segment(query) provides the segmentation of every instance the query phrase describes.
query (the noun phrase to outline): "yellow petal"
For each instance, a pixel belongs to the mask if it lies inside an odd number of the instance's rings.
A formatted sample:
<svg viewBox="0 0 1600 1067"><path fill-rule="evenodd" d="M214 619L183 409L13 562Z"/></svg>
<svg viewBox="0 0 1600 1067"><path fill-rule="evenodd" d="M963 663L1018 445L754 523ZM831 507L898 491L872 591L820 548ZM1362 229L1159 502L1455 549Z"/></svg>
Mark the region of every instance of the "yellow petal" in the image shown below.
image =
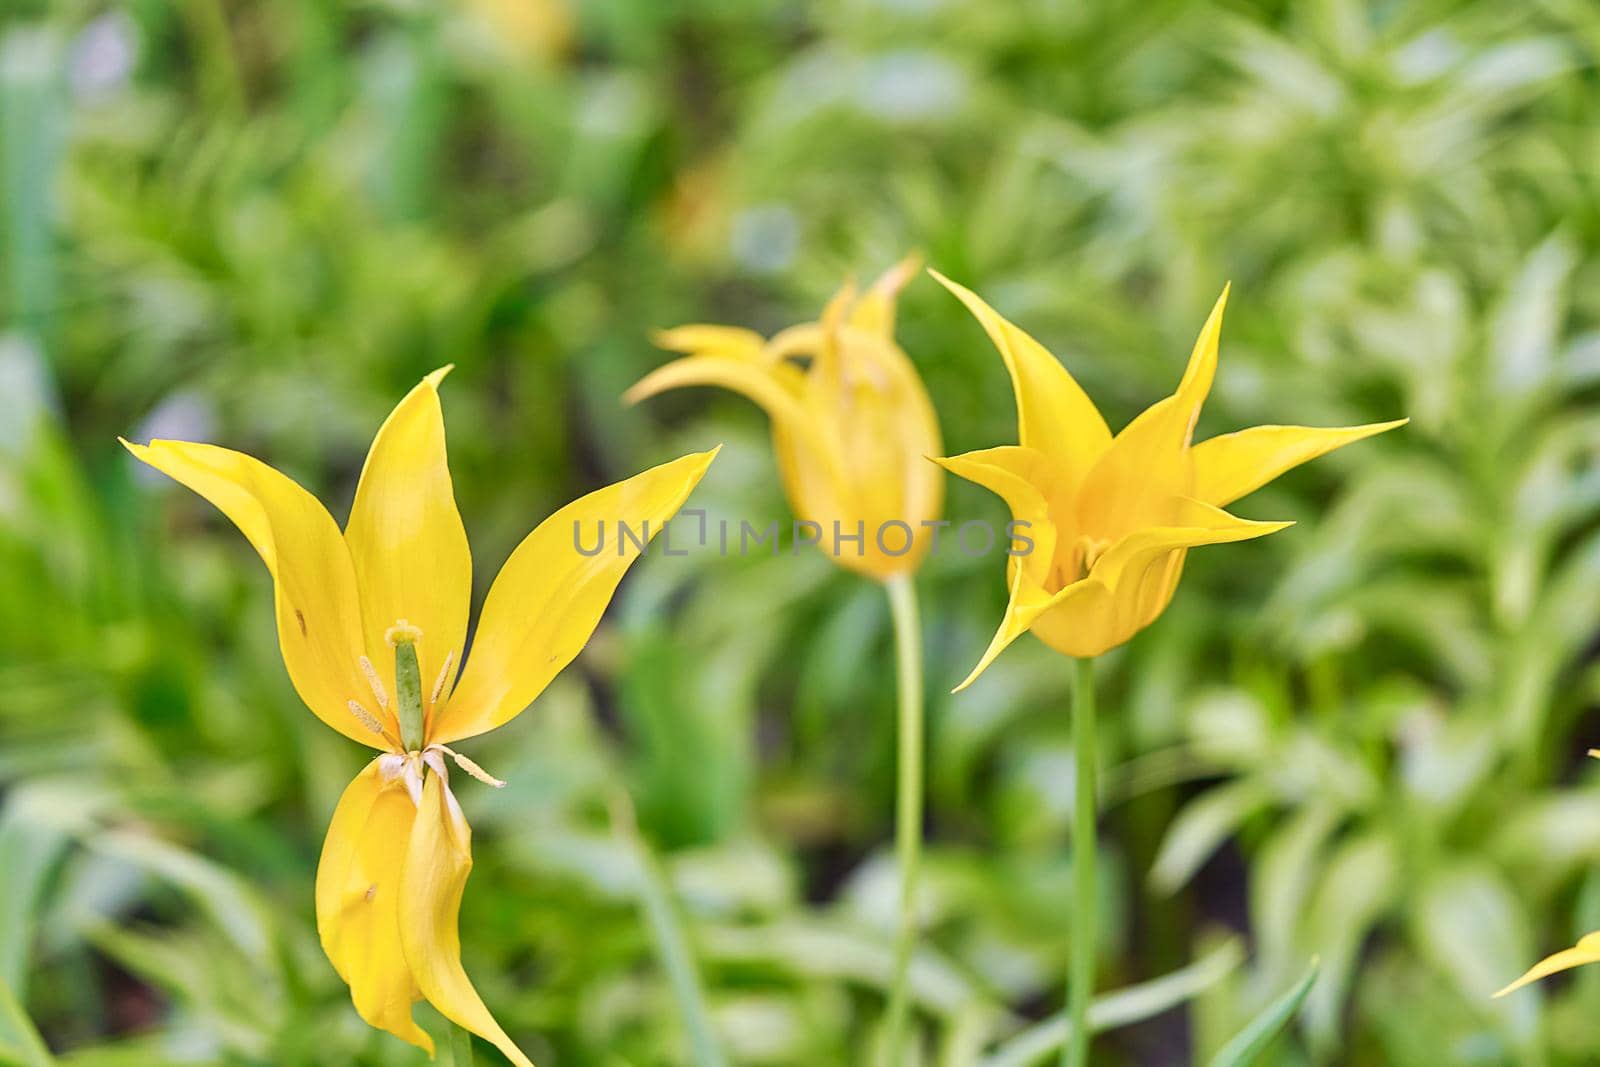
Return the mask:
<svg viewBox="0 0 1600 1067"><path fill-rule="evenodd" d="M317 870L315 897L318 930L323 948L341 978L348 984L357 1013L367 1022L433 1054L433 1041L412 1019L412 1004L422 996L402 953L399 914L401 871L405 850L399 845L411 838L417 808L399 782L385 782L375 759L347 786L333 814Z"/></svg>
<svg viewBox="0 0 1600 1067"><path fill-rule="evenodd" d="M323 721L346 736L381 749L386 745L351 714L347 702L369 692L358 663L363 651L361 619L354 568L338 526L319 501L282 473L244 454L205 444L158 440L144 446L122 442L135 457L179 481L218 507L250 541L274 578L277 629L287 672L301 699ZM393 717L379 715L393 731Z"/></svg>
<svg viewBox="0 0 1600 1067"><path fill-rule="evenodd" d="M1600 962L1600 931L1587 934L1581 938L1575 947L1556 952L1537 963L1518 979L1493 995L1497 999L1526 985L1558 972L1582 965Z"/></svg>
<svg viewBox="0 0 1600 1067"><path fill-rule="evenodd" d="M1194 446L1192 450L1195 472L1194 497L1222 507L1248 494L1292 468L1350 443L1405 425L1409 419L1351 427L1323 428L1292 426L1260 426L1213 438Z"/></svg>
<svg viewBox="0 0 1600 1067"><path fill-rule="evenodd" d="M1087 579L1109 590L1107 595L1059 606L1051 605L1034 619L1031 630L1055 650L1071 656L1096 656L1126 642L1161 614L1173 598L1188 549L1202 545L1240 541L1275 533L1292 523L1246 521L1194 500L1176 500L1167 509L1178 525L1141 529L1111 547L1094 564Z"/></svg>
<svg viewBox="0 0 1600 1067"><path fill-rule="evenodd" d="M624 574L641 552L635 537L653 538L680 507L706 471L718 450L688 455L592 493L559 510L538 526L513 552L488 593L468 660L454 695L436 718L428 736L431 743L447 743L490 730L520 713L583 648L599 622ZM592 555L583 554L594 548L601 531L604 544ZM621 534L625 525L634 537Z"/></svg>
<svg viewBox="0 0 1600 1067"><path fill-rule="evenodd" d="M847 321L851 327L885 338L891 338L894 332L898 294L915 275L922 262L920 254L912 253L885 272L859 299L849 313Z"/></svg>
<svg viewBox="0 0 1600 1067"><path fill-rule="evenodd" d="M1033 543L1025 555L1009 557L1010 561L1021 566L1035 585L1044 586L1055 555L1058 531L1051 518L1048 497L1049 461L1041 452L1021 446L1003 446L934 460L941 466L956 475L990 490L1007 502L1014 522L1028 524L1018 529Z"/></svg>
<svg viewBox="0 0 1600 1067"><path fill-rule="evenodd" d="M1102 416L1066 368L1037 341L1002 317L976 294L933 270L929 273L961 300L976 317L1000 353L1012 380L1018 411L1019 443L1048 455L1057 470L1063 492L1071 495L1090 469L1110 445L1111 436Z"/></svg>
<svg viewBox="0 0 1600 1067"><path fill-rule="evenodd" d="M404 856L400 896L400 941L406 960L423 995L449 1020L494 1044L517 1067L534 1067L494 1019L467 976L461 962L458 920L463 891L472 866L470 829L439 774L428 773Z"/></svg>
<svg viewBox="0 0 1600 1067"><path fill-rule="evenodd" d="M1201 408L1210 391L1215 376L1223 317L1232 283L1224 286L1197 338L1176 395L1186 418L1184 445L1188 445Z"/></svg>
<svg viewBox="0 0 1600 1067"><path fill-rule="evenodd" d="M1141 528L1171 524L1171 517L1164 511L1173 499L1194 496L1194 469L1188 446L1198 414L1214 379L1222 317L1229 292L1225 287L1202 328L1177 391L1145 410L1118 434L1084 480L1078 497L1077 522L1083 532L1097 539L1115 542Z"/></svg>
<svg viewBox="0 0 1600 1067"><path fill-rule="evenodd" d="M1015 568L1012 572L1010 600L1000 626L980 660L968 676L952 692L960 692L972 684L1012 642L1034 627L1041 617L1054 612L1093 617L1104 610L1102 606L1109 598L1109 590L1099 581L1087 579L1071 584L1052 596L1030 582L1021 568Z"/></svg>
<svg viewBox="0 0 1600 1067"><path fill-rule="evenodd" d="M794 369L717 354L700 354L678 359L655 370L626 391L623 398L625 403L634 404L665 391L686 386L717 386L738 392L760 405L773 421L799 430L804 422L804 414L797 393L800 383L799 376L785 373Z"/></svg>
<svg viewBox="0 0 1600 1067"><path fill-rule="evenodd" d="M744 328L707 324L692 324L660 331L655 334L655 342L659 347L672 351L705 355L715 355L739 358L750 358L761 354L765 342L759 333Z"/></svg>
<svg viewBox="0 0 1600 1067"><path fill-rule="evenodd" d="M362 607L366 648L382 679L394 679L394 651L384 639L385 631L402 618L422 631L417 653L425 696L448 661L461 663L471 596L471 560L466 534L456 506L446 455L445 433L437 386L450 367L430 374L399 403L375 436L361 475L345 537L355 569Z"/></svg>

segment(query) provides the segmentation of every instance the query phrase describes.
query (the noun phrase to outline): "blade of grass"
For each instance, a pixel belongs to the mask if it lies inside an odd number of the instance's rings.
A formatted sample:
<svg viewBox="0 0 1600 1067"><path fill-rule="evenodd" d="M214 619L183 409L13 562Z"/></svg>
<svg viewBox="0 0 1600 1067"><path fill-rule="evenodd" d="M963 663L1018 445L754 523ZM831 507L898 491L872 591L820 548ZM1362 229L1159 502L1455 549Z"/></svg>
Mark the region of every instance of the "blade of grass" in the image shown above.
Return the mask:
<svg viewBox="0 0 1600 1067"><path fill-rule="evenodd" d="M1246 1067L1254 1061L1280 1033L1299 1009L1315 983L1320 967L1320 959L1313 958L1304 974L1295 985L1271 1003L1225 1045L1210 1061L1210 1067Z"/></svg>
<svg viewBox="0 0 1600 1067"><path fill-rule="evenodd" d="M1244 957L1239 942L1230 940L1193 964L1156 979L1095 997L1087 1012L1089 1030L1094 1033L1107 1031L1152 1017L1187 1001L1219 981L1238 966ZM1041 1062L1064 1045L1069 1037L1070 1025L1066 1012L1061 1012L1022 1031L979 1062L979 1067L1024 1067Z"/></svg>
<svg viewBox="0 0 1600 1067"><path fill-rule="evenodd" d="M727 1062L711 1022L703 982L671 895L666 874L653 852L638 832L630 799L619 792L612 797L612 817L615 831L631 848L637 862L638 872L637 887L639 905L650 931L660 963L668 978L693 1050L692 1061L699 1067L726 1067Z"/></svg>
<svg viewBox="0 0 1600 1067"><path fill-rule="evenodd" d="M0 979L0 1061L14 1062L22 1067L53 1067L55 1062L28 1016L17 1000L8 984Z"/></svg>

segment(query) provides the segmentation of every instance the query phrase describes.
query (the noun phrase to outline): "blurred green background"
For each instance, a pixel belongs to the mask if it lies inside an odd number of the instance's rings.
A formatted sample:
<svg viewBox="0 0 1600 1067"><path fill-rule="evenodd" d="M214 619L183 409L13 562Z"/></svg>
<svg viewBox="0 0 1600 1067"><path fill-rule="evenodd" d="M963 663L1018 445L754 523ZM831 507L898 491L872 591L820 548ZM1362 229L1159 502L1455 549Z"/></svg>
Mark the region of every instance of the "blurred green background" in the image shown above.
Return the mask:
<svg viewBox="0 0 1600 1067"><path fill-rule="evenodd" d="M63 1064L419 1064L422 1055L361 1023L315 939L311 876L333 801L365 757L301 707L278 659L265 568L210 505L132 463L115 436L204 438L265 457L320 494L342 520L369 438L392 404L429 369L457 364L443 392L455 480L483 591L498 564L533 523L578 494L687 450L728 445L693 501L720 518L787 519L760 413L739 398L696 390L622 411L618 393L659 361L650 330L697 319L772 330L813 316L845 276L871 277L913 247L1033 332L1067 363L1117 424L1171 389L1211 300L1233 280L1220 375L1198 436L1263 422L1354 423L1412 415L1411 426L1310 465L1236 506L1244 516L1301 521L1273 539L1194 553L1173 609L1101 666L1105 821L1101 989L1133 988L1097 1063L1198 1062L1320 955L1323 974L1273 1064L1584 1064L1600 1054L1600 970L1491 1002L1494 989L1600 922L1600 779L1581 754L1599 741L1600 287L1600 13L1582 0L958 3L954 0L459 0L6 0L0 21L0 971L0 1060L44 1064L34 1027ZM467 965L490 1006L541 1067L689 1064L694 1058L639 901L648 880L606 813L624 785L675 892L729 1059L747 1065L866 1063L882 1013L894 916L892 649L883 594L814 553L740 559L656 553L638 565L593 645L524 716L469 749L510 787L460 789L478 838L461 930ZM930 840L915 988L929 1066L997 1065L996 1049L1058 1006L1065 963L1071 773L1066 662L1027 638L961 697L945 696L985 645L1005 601L1000 562L943 551L919 576L930 652ZM1014 405L1000 359L958 303L924 277L904 295L899 338L925 376L952 452L1015 441ZM997 499L952 481L947 515L1005 520Z"/></svg>

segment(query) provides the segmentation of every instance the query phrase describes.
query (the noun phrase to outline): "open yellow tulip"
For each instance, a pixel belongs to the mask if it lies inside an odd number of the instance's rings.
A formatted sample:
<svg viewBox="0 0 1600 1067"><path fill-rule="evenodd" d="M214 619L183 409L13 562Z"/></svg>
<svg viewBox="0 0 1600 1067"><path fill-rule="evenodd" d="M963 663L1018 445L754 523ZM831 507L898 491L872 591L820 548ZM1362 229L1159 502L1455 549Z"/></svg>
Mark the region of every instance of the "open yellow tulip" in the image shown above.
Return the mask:
<svg viewBox="0 0 1600 1067"><path fill-rule="evenodd" d="M754 331L725 326L691 325L663 331L657 338L661 347L689 354L652 372L625 393L628 404L683 385L716 385L739 392L759 404L771 419L774 448L789 501L799 519L815 524L820 547L842 566L881 581L914 571L926 554L942 502L942 477L925 459L942 451L936 414L912 363L893 339L896 296L919 264L910 258L889 271L861 296L848 284L831 299L820 321L794 326L766 341Z"/></svg>
<svg viewBox="0 0 1600 1067"><path fill-rule="evenodd" d="M977 451L938 461L951 472L989 489L1007 501L1020 534L1008 563L1010 598L1005 617L981 661L957 690L971 684L1011 642L1030 629L1054 649L1073 657L1092 657L1124 643L1163 612L1175 592L1188 548L1239 541L1277 532L1291 523L1246 521L1221 509L1291 468L1351 442L1403 425L1406 420L1343 428L1260 426L1191 445L1192 433L1215 372L1226 289L1216 303L1196 343L1177 391L1144 411L1113 438L1098 410L1063 365L1037 341L1002 317L973 292L932 271L977 317L1005 361L1017 400L1020 444Z"/></svg>
<svg viewBox="0 0 1600 1067"><path fill-rule="evenodd" d="M412 1019L412 1004L425 997L448 1019L494 1043L514 1064L531 1064L491 1016L461 965L457 915L471 863L470 830L448 785L447 758L476 779L502 785L448 745L495 728L520 713L585 646L630 564L644 551L641 539L622 535L618 523L652 538L703 476L716 451L688 455L588 495L548 517L514 550L490 589L463 669L471 589L470 550L453 495L437 386L450 367L431 374L403 399L381 428L367 457L344 534L321 503L287 476L247 455L206 444L158 440L144 446L123 442L135 456L212 501L250 541L274 578L277 631L288 675L305 704L331 728L382 751L346 788L332 817L316 878L316 916L322 944L364 1020L432 1053L434 1041ZM576 550L577 523L617 531L605 551Z"/></svg>

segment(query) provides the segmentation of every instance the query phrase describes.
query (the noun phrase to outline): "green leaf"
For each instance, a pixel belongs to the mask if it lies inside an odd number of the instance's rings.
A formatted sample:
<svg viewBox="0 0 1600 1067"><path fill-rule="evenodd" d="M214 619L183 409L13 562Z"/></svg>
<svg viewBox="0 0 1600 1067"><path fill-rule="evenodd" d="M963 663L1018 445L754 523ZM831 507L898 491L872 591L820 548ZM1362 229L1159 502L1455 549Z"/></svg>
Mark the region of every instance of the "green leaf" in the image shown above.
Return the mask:
<svg viewBox="0 0 1600 1067"><path fill-rule="evenodd" d="M55 1062L22 1006L18 1002L11 988L4 980L0 978L0 1063L15 1064L19 1067L52 1067Z"/></svg>
<svg viewBox="0 0 1600 1067"><path fill-rule="evenodd" d="M1135 1023L1162 1013L1196 996L1225 977L1243 960L1239 942L1229 940L1195 963L1154 980L1095 997L1089 1009L1089 1024L1092 1032L1098 1033ZM1024 1067L1041 1062L1064 1043L1068 1035L1068 1022L1063 1012L1023 1030L978 1063L980 1067Z"/></svg>
<svg viewBox="0 0 1600 1067"><path fill-rule="evenodd" d="M1313 958L1300 980L1291 988L1271 1003L1253 1019L1212 1058L1209 1067L1243 1067L1252 1064L1285 1027L1301 1006L1314 984L1320 969L1320 960Z"/></svg>

